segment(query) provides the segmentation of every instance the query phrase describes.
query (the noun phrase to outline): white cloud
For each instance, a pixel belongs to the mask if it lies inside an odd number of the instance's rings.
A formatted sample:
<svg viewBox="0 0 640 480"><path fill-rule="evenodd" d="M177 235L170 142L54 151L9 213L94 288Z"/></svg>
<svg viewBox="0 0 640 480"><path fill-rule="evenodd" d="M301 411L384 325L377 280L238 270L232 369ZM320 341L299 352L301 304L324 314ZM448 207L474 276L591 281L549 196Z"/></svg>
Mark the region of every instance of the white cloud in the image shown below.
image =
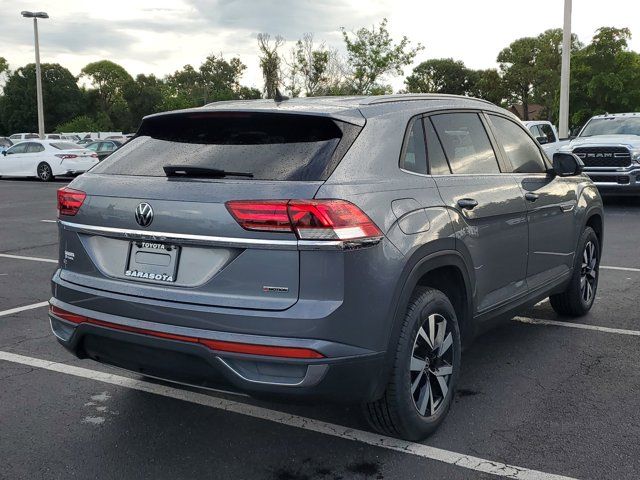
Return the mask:
<svg viewBox="0 0 640 480"><path fill-rule="evenodd" d="M420 42L426 47L415 62L429 58L450 57L463 60L471 68L493 68L498 52L516 38L562 26L563 0L543 0L534 3L521 0L452 0L448 1L336 0L138 0L111 0L107 2L88 2L84 0L58 0L48 7L51 19L39 21L42 61L61 63L76 74L89 62L106 58L121 64L134 75L140 73L168 74L188 63L197 65L210 53L224 53L225 57L239 56L248 67L244 80L247 85L261 86L255 36L260 31L283 35L292 42L306 32L314 32L317 41L325 41L331 46L341 46L340 26L353 30L376 23L384 16L388 17L393 36L407 35L414 43ZM601 0L574 0L574 30L583 42L588 42L596 29L601 26L629 27L636 37L630 46L640 51L640 3L627 0L608 0L604 9ZM20 17L20 11L42 9L41 4L30 1L0 0L3 21L0 30L0 54L15 68L33 61L33 36L31 22ZM393 81L395 88L402 87L402 78Z"/></svg>

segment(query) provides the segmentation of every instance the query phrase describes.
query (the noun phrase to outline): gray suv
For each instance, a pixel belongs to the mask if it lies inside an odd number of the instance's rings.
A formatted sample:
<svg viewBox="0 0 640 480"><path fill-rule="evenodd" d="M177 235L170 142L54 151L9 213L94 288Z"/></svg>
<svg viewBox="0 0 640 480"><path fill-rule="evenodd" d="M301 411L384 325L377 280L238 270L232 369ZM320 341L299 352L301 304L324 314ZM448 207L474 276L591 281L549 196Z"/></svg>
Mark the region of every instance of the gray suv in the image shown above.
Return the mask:
<svg viewBox="0 0 640 480"><path fill-rule="evenodd" d="M323 399L361 403L372 427L382 433L418 440L436 429L448 412L460 373L462 348L497 319L509 319L516 311L550 296L553 308L565 315L582 315L590 309L596 294L603 230L603 208L597 189L581 171L581 161L571 154L555 154L552 167L529 132L508 112L482 100L446 95L397 96L218 102L207 107L147 116L134 139L59 192L60 264L52 279L51 328L61 343L80 358L90 358L148 376L212 388L233 388L256 396Z"/></svg>

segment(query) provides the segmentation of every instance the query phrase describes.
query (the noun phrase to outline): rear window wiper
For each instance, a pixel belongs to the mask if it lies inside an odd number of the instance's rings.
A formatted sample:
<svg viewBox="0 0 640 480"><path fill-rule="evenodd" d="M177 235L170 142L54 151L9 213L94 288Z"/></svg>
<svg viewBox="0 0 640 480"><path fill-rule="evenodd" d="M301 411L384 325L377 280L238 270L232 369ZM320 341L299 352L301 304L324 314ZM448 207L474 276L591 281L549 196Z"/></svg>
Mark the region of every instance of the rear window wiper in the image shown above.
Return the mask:
<svg viewBox="0 0 640 480"><path fill-rule="evenodd" d="M189 177L212 178L222 178L230 176L253 178L253 173L245 172L235 172L212 168L175 165L168 165L163 167L166 177Z"/></svg>

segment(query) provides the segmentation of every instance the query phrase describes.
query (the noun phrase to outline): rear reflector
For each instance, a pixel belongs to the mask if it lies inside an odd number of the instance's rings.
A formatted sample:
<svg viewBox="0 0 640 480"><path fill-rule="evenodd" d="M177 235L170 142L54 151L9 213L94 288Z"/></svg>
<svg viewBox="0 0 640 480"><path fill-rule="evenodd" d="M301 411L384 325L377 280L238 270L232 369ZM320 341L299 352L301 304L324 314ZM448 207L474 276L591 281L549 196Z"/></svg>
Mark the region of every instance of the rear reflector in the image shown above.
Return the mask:
<svg viewBox="0 0 640 480"><path fill-rule="evenodd" d="M76 215L85 200L86 196L84 192L72 189L67 187L59 188L57 192L58 215L67 215L72 216Z"/></svg>
<svg viewBox="0 0 640 480"><path fill-rule="evenodd" d="M173 334L152 330L138 328L95 319L67 311L55 306L50 305L50 313L61 319L77 324L85 323L127 332L150 336L154 337L204 345L211 350L244 354L266 356L284 358L307 359L315 359L326 358L322 354L312 349L251 344L214 340Z"/></svg>
<svg viewBox="0 0 640 480"><path fill-rule="evenodd" d="M355 240L382 237L382 232L368 216L354 204L344 200L243 200L226 202L227 208L231 214L244 229L258 231L293 232L301 239L310 240Z"/></svg>

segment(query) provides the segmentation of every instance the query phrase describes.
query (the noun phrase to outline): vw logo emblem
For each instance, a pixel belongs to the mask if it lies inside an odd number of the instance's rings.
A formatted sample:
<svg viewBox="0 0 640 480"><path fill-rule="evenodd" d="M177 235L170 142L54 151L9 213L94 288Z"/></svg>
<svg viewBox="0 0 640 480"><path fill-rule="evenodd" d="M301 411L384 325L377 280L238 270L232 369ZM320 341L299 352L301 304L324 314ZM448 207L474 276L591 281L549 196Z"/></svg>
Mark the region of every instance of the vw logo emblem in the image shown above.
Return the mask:
<svg viewBox="0 0 640 480"><path fill-rule="evenodd" d="M137 207L135 211L135 217L136 221L140 226L145 227L149 226L152 223L154 215L152 207L147 203L140 203Z"/></svg>

